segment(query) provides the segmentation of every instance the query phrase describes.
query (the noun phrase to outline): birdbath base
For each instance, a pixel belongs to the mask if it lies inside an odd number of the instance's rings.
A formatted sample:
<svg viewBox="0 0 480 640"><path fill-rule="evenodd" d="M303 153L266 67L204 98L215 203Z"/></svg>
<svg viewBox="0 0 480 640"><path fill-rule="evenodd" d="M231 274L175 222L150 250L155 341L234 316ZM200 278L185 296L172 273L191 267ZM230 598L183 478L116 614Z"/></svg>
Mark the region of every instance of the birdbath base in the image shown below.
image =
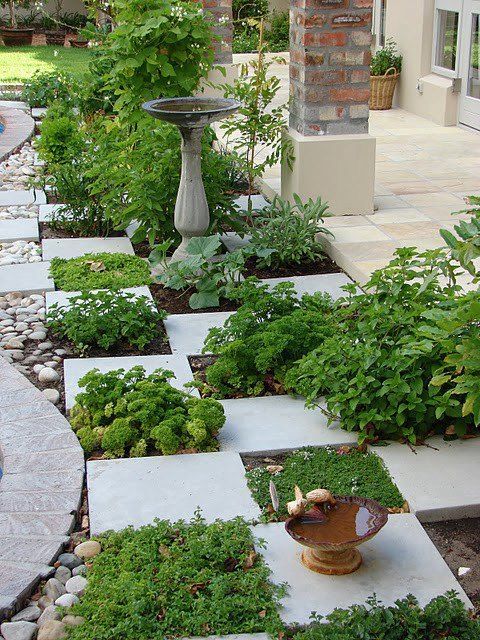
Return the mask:
<svg viewBox="0 0 480 640"><path fill-rule="evenodd" d="M303 550L301 557L302 564L310 570L327 575L343 575L355 572L362 565L362 557L360 553L356 548L346 549L342 551L323 551L307 548Z"/></svg>

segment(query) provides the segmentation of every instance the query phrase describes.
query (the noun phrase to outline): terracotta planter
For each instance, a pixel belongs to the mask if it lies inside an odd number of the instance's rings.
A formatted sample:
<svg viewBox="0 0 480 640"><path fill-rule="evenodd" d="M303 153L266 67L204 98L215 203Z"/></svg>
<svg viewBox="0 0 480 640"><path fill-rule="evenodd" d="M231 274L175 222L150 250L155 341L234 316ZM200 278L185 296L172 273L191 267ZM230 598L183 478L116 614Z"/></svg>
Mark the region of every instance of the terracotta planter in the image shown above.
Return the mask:
<svg viewBox="0 0 480 640"><path fill-rule="evenodd" d="M0 36L4 42L5 46L16 46L31 45L32 43L34 32L34 28L18 28L0 27Z"/></svg>
<svg viewBox="0 0 480 640"><path fill-rule="evenodd" d="M47 45L51 45L64 46L65 43L66 33L62 31L47 30L45 31L46 41Z"/></svg>
<svg viewBox="0 0 480 640"><path fill-rule="evenodd" d="M87 48L88 46L88 41L80 41L70 40L70 45L74 48Z"/></svg>

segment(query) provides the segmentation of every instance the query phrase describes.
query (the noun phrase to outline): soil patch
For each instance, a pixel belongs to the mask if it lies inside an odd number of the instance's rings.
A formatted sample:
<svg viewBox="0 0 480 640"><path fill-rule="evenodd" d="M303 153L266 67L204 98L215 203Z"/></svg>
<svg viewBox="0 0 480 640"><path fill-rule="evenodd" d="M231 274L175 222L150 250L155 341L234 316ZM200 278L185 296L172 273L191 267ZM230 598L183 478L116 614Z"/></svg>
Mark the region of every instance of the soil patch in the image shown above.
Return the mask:
<svg viewBox="0 0 480 640"><path fill-rule="evenodd" d="M163 309L169 314L188 314L227 311L236 311L240 306L238 302L226 300L222 302L220 306L216 307L211 307L200 309L192 309L189 305L189 299L194 290L178 291L166 288L162 285L158 284L151 284L150 290L158 309Z"/></svg>
<svg viewBox="0 0 480 640"><path fill-rule="evenodd" d="M54 239L77 238L88 237L88 236L59 228L52 228L51 224L45 223L39 223L40 236L40 240L47 239ZM104 237L121 237L125 236L125 232L112 230Z"/></svg>
<svg viewBox="0 0 480 640"><path fill-rule="evenodd" d="M243 273L244 277L251 276L255 276L261 279L270 278L288 277L337 273L343 272L330 257L326 256L323 258L312 262L310 261L297 264L283 265L276 267L268 267L260 268L256 266L256 258L249 258L246 263L246 271Z"/></svg>
<svg viewBox="0 0 480 640"><path fill-rule="evenodd" d="M480 610L480 518L465 519L423 524L424 528L457 579L478 611ZM466 568L471 569L463 575L459 575L459 568Z"/></svg>

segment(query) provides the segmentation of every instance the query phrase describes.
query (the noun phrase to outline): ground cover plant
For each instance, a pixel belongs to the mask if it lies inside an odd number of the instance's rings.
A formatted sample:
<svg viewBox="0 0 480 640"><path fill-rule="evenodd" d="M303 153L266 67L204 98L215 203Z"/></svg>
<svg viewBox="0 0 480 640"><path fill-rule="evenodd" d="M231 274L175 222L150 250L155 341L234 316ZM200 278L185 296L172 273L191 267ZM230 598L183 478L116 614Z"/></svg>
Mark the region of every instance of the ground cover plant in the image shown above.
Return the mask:
<svg viewBox="0 0 480 640"><path fill-rule="evenodd" d="M226 421L222 405L213 399L201 399L187 394L171 386L168 380L174 377L172 372L159 369L147 376L143 367L137 366L127 371L121 369L104 373L94 369L80 379L79 386L86 389L76 396L75 404L70 413L70 422L87 454L101 449L107 459L127 456L138 457L157 450L165 455L186 451L212 451L219 448L215 436Z"/></svg>
<svg viewBox="0 0 480 640"><path fill-rule="evenodd" d="M421 607L415 597L411 595L396 601L394 606L385 606L373 596L367 600L366 605L354 605L348 609L337 609L325 618L321 616L313 616L313 623L306 630L295 635L296 640L478 640L480 636L480 623L466 610L464 605L455 592L447 592L446 594L433 599L425 607Z"/></svg>
<svg viewBox="0 0 480 640"><path fill-rule="evenodd" d="M357 495L375 500L393 511L404 508L404 499L378 456L373 453L366 453L352 447L345 446L339 447L305 448L286 455L278 464L257 466L246 472L247 482L254 498L262 509L262 518L267 521L283 520L288 517L286 505L291 498L293 487L298 484L304 494L319 487L327 489L338 495ZM270 492L270 482L274 483L278 498L279 506L277 511L273 510Z"/></svg>
<svg viewBox="0 0 480 640"><path fill-rule="evenodd" d="M88 254L72 259L56 258L51 260L50 273L58 289L66 291L85 291L93 289L118 289L148 285L151 281L150 269L147 263L137 256L119 253L99 253L95 254Z"/></svg>
<svg viewBox="0 0 480 640"><path fill-rule="evenodd" d="M80 603L75 606L72 612L85 618L85 623L70 630L69 640L151 640L155 638L177 638L193 636L224 635L236 633L279 632L282 626L275 606L286 589L273 585L269 580L269 570L262 558L255 550L253 536L248 525L240 519L207 524L198 514L190 523L158 521L153 525L134 530L130 528L117 533L111 532L99 538L103 551L94 560L88 575L88 585Z"/></svg>
<svg viewBox="0 0 480 640"><path fill-rule="evenodd" d="M96 292L85 292L70 298L68 308L54 304L49 310L47 318L48 327L54 334L70 341L79 352L85 353L92 347L97 346L107 350L118 343L136 347L141 351L151 342L163 333L161 322L166 315L163 311L159 312L150 299L145 296L136 296L132 293L105 290Z"/></svg>
<svg viewBox="0 0 480 640"><path fill-rule="evenodd" d="M0 47L0 82L23 82L30 79L37 73L54 73L59 72L72 74L80 79L87 71L93 53L88 49L83 49L47 46L23 46L19 47Z"/></svg>

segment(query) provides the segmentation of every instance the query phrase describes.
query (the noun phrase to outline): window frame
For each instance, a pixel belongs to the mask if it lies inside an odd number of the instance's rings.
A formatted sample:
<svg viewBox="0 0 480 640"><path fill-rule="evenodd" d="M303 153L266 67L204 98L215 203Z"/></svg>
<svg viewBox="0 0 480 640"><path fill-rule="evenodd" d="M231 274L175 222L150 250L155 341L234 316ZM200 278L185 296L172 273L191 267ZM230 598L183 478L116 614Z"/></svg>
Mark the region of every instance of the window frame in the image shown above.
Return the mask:
<svg viewBox="0 0 480 640"><path fill-rule="evenodd" d="M463 0L435 0L434 13L434 20L432 50L432 71L438 75L454 79L460 78L460 42L462 29L463 7ZM439 15L441 10L458 13L458 28L456 48L457 53L455 63L455 69L451 70L436 64L437 55L439 44L438 40L440 33L439 27L440 23Z"/></svg>
<svg viewBox="0 0 480 640"><path fill-rule="evenodd" d="M374 37L374 46L375 50L381 49L385 45L380 40L381 36L382 16L383 3L387 0L374 0L373 16L372 25L372 33ZM383 26L385 29L385 20L383 20ZM384 38L386 42L386 33L384 33Z"/></svg>

